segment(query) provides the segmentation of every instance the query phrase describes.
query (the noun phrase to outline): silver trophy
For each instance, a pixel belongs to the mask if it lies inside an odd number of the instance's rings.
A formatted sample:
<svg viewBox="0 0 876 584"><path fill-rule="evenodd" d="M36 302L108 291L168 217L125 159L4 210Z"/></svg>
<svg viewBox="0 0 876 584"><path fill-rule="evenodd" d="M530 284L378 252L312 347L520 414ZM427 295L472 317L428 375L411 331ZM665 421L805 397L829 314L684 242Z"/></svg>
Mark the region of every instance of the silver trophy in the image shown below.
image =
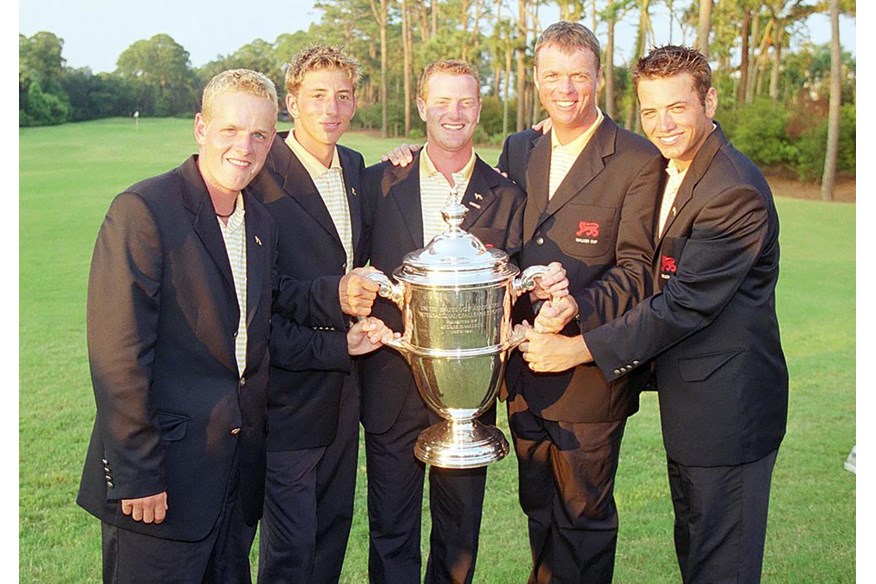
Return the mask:
<svg viewBox="0 0 876 584"><path fill-rule="evenodd" d="M395 302L403 313L404 333L387 344L401 352L411 366L419 390L427 405L445 419L421 432L415 447L415 457L428 464L449 468L475 468L500 460L509 453L509 444L500 429L481 423L476 419L494 403L508 353L524 338L512 336L511 317L512 289L515 296L533 289L536 279L548 269L544 266L531 266L517 279L520 270L508 261L505 251L487 247L476 237L460 228L466 210L453 192L442 214L450 229L433 238L427 247L405 254L402 265L394 270L395 283L379 271L368 275L380 284L380 295Z"/></svg>

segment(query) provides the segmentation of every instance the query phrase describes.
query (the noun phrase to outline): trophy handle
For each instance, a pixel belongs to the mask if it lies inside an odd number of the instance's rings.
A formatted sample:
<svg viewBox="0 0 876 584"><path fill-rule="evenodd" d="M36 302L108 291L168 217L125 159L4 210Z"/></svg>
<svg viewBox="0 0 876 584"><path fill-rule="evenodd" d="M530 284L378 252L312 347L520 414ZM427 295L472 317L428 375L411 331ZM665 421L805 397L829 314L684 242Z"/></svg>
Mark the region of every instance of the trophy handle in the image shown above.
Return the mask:
<svg viewBox="0 0 876 584"><path fill-rule="evenodd" d="M548 271L548 267L544 265L534 265L525 269L518 278L515 278L512 282L512 286L516 295L518 296L535 288L536 283L536 279Z"/></svg>
<svg viewBox="0 0 876 584"><path fill-rule="evenodd" d="M401 309L404 295L404 287L399 284L394 284L382 271L372 271L363 276L376 282L380 285L378 292L379 295L392 301ZM406 358L410 349L409 343L402 339L393 339L384 344L399 350ZM360 321L365 320L365 317L357 317Z"/></svg>

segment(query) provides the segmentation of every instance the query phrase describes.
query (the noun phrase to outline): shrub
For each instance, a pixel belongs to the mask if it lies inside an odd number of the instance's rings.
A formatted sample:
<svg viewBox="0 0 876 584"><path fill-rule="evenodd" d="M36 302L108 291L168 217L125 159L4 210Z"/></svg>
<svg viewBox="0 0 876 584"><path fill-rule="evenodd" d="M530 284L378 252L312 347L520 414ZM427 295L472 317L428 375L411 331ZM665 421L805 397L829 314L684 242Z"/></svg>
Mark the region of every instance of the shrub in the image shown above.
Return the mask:
<svg viewBox="0 0 876 584"><path fill-rule="evenodd" d="M796 143L796 156L791 166L802 180L818 180L822 175L826 153L828 122L825 117L818 123L807 128ZM837 162L837 171L842 172L849 172L854 173L856 161L856 104L848 104L841 108L839 148Z"/></svg>
<svg viewBox="0 0 876 584"><path fill-rule="evenodd" d="M786 133L786 128L789 118L789 110L768 98L759 98L752 103L739 105L734 109L723 110L718 111L717 119L721 124L725 134L735 147L759 166L771 166L791 163L795 158L795 150Z"/></svg>

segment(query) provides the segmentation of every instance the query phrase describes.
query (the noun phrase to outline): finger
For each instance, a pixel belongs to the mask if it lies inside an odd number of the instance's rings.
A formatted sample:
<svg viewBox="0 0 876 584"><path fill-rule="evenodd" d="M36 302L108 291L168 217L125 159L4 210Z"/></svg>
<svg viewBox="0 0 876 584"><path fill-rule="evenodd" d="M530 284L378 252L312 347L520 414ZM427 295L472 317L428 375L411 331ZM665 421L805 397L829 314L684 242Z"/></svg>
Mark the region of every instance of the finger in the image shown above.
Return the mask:
<svg viewBox="0 0 876 584"><path fill-rule="evenodd" d="M153 523L154 519L154 510L152 505L145 505L143 511L143 522L147 524Z"/></svg>
<svg viewBox="0 0 876 584"><path fill-rule="evenodd" d="M132 512L131 516L133 520L137 521L141 521L143 517L143 510L142 503L132 504Z"/></svg>
<svg viewBox="0 0 876 584"><path fill-rule="evenodd" d="M121 509L124 515L131 515L133 509L133 505L130 501L124 500L121 503Z"/></svg>
<svg viewBox="0 0 876 584"><path fill-rule="evenodd" d="M159 524L163 522L166 517L166 512L167 508L166 504L158 506L155 510L154 517L154 523Z"/></svg>

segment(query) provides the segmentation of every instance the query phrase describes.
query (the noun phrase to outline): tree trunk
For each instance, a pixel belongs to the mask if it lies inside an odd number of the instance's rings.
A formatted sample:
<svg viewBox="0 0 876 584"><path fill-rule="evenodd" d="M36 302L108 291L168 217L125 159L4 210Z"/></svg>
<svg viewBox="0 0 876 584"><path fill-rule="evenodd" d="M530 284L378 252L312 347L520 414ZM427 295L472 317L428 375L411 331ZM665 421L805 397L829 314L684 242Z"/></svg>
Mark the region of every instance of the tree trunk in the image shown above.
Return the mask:
<svg viewBox="0 0 876 584"><path fill-rule="evenodd" d="M411 17L407 0L401 0L402 34L403 53L404 113L404 137L409 136L411 128L411 105L412 97L411 93L412 79L412 48Z"/></svg>
<svg viewBox="0 0 876 584"><path fill-rule="evenodd" d="M607 40L605 50L605 89L604 110L607 115L613 119L615 118L615 93L614 72L613 59L615 39L615 21L614 17L607 19Z"/></svg>
<svg viewBox="0 0 876 584"><path fill-rule="evenodd" d="M387 29L388 11L387 4L388 0L380 0L380 7L379 12L374 0L370 0L372 11L379 26L380 32L381 71L380 94L382 121L381 119L381 136L384 138L388 137L388 96L387 65L388 61L387 48Z"/></svg>
<svg viewBox="0 0 876 584"><path fill-rule="evenodd" d="M510 94L510 81L512 69L513 53L510 43L506 44L505 57L504 89L503 102L503 123L502 134L506 136L509 132L509 116Z"/></svg>
<svg viewBox="0 0 876 584"><path fill-rule="evenodd" d="M708 60L709 56L709 36L711 25L711 15L713 4L713 0L699 0L699 11L698 30L696 47Z"/></svg>
<svg viewBox="0 0 876 584"><path fill-rule="evenodd" d="M744 8L743 13L742 32L741 36L742 42L740 54L741 55L739 84L737 88L737 102L742 104L745 100L748 82L749 58L749 49L751 26L751 8Z"/></svg>
<svg viewBox="0 0 876 584"><path fill-rule="evenodd" d="M651 29L649 8L650 6L650 0L639 0L640 15L635 44L635 50L630 62L635 63L638 59L644 55L646 43ZM626 128L634 132L640 123L638 117L638 99L631 99L626 122Z"/></svg>
<svg viewBox="0 0 876 584"><path fill-rule="evenodd" d="M773 101L778 101L779 97L779 86L781 66L781 59L784 27L780 22L776 27L775 35L772 67L770 77L769 93L770 97Z"/></svg>
<svg viewBox="0 0 876 584"><path fill-rule="evenodd" d="M525 100L526 78L526 65L527 25L527 0L518 0L518 21L517 56L517 77L516 90L518 101L516 131L522 131L526 126L526 113Z"/></svg>
<svg viewBox="0 0 876 584"><path fill-rule="evenodd" d="M839 0L830 0L831 34L831 63L827 147L821 187L821 199L827 201L832 200L836 176L836 171L840 133L841 95L841 51L839 31Z"/></svg>

